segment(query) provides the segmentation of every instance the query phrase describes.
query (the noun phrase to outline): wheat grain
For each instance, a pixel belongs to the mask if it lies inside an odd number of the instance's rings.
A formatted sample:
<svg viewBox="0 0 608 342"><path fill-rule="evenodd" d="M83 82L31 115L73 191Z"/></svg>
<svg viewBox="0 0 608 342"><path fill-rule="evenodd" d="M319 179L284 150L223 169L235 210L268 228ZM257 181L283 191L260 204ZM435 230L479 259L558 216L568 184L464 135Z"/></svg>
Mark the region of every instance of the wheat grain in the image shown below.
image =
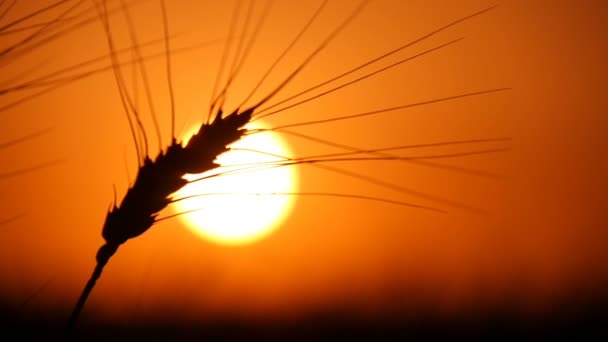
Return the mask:
<svg viewBox="0 0 608 342"><path fill-rule="evenodd" d="M459 39L435 47L413 56L367 73L355 80L341 83L320 94L314 95L278 109L274 108L291 100L296 99L322 86L338 81L345 76L349 75L452 26L493 9L493 6L455 21L358 67L288 98L263 108L273 98L303 70L305 66L339 34L362 9L366 2L362 2L341 24L336 26L310 55L279 84L254 105L242 108L275 66L277 61L285 55L301 35L301 31L236 109L224 116L224 101L230 87L248 54L263 20L255 26L248 42L239 43L225 83L221 90L217 90L223 66L228 64L227 59L223 57L207 119L196 133L185 145L175 139L175 109L171 79L171 68L168 26L164 2L161 0L163 19L167 80L171 103L171 142L167 148L162 149L162 140L153 108L150 92L146 91L158 142L161 151L152 159L149 154L148 135L143 125L141 115L134 101L129 94L116 56L118 51L113 40L105 1L95 3L107 37L116 82L130 128L138 162L138 170L135 180L119 203L114 202L107 215L101 234L105 242L97 252L95 268L75 306L68 323L68 332L73 329L90 293L100 277L105 266L123 243L144 233L157 222L174 216L159 218L159 213L170 204L186 198L175 199L170 196L189 183L182 177L187 174L197 174L212 170L218 166L214 161L219 155L229 150L229 145L237 141L246 134L258 134L264 130L248 130L244 128L246 124L284 111L361 81L401 64L456 43ZM359 160L388 160L415 161L503 151L504 149L489 149L459 153L410 157L394 156L385 152L398 147L390 147L365 150L342 145L352 153L377 155L361 158L337 155L291 159L284 157L283 163L274 163L269 167L280 167L297 164L309 164L420 197L451 206L474 211L474 209L463 204L380 181L374 178L324 165L330 161ZM275 127L273 130L299 135L284 129L298 125L310 125L325 122L351 119L389 111L507 90L509 88L500 88L442 98L370 112L319 121L311 121ZM362 195L314 192L299 192L295 193L273 193L269 195L333 196L355 198L440 211L436 208ZM135 62L140 66L143 82L147 84L141 53L135 47ZM133 45L138 46L126 6L122 3ZM324 2L304 28L306 29L323 7ZM501 139L482 139L474 142L500 141ZM240 172L247 172L248 165L240 165ZM299 134L302 138L315 140L316 138ZM200 195L222 195L220 192ZM248 28L248 18L242 30ZM462 140L450 144L462 144ZM265 167L262 163L254 167Z"/></svg>

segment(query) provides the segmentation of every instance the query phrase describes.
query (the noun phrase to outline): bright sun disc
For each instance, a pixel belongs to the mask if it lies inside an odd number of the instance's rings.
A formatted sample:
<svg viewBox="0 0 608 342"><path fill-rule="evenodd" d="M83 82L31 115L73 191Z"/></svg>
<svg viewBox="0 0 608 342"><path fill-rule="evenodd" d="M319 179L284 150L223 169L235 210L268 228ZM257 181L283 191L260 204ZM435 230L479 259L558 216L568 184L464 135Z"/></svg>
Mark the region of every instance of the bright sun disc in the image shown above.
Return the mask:
<svg viewBox="0 0 608 342"><path fill-rule="evenodd" d="M194 197L176 202L176 213L194 211L179 216L194 233L208 240L225 245L240 245L252 243L266 237L273 232L288 215L293 205L294 197L288 194L295 192L297 187L296 172L293 166L271 167L267 162L286 161L278 156L291 157L290 151L278 134L270 131L245 136L231 146L231 150L219 156L215 162L223 166L202 174L185 176L189 181L218 174L222 175L190 183L175 194L174 198ZM248 129L264 128L258 125L253 126L247 125Z"/></svg>

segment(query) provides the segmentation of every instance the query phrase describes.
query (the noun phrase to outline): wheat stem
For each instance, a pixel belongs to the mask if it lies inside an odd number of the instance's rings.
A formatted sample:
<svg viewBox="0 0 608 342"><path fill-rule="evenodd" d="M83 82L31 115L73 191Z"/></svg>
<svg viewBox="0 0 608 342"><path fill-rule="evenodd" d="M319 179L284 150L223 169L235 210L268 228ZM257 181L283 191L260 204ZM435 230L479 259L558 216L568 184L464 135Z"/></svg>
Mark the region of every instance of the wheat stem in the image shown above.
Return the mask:
<svg viewBox="0 0 608 342"><path fill-rule="evenodd" d="M73 330L84 306L91 292L102 273L104 266L106 265L110 258L117 250L119 245L104 244L99 250L97 254L97 263L92 274L91 275L78 300L73 310L69 320L66 332L68 336Z"/></svg>

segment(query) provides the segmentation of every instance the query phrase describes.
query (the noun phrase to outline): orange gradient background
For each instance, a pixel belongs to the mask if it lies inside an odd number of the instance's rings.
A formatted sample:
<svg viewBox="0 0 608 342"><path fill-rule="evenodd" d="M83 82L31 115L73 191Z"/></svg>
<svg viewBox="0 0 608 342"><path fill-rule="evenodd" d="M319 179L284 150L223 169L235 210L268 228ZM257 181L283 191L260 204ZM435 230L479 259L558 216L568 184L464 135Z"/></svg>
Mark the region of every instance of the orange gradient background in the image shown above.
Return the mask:
<svg viewBox="0 0 608 342"><path fill-rule="evenodd" d="M389 59L386 64L464 36L460 42L268 119L270 126L350 114L482 90L509 87L510 91L434 104L363 118L298 128L298 132L344 144L367 148L478 138L511 137L510 142L402 151L403 156L428 155L498 147L509 147L509 151L435 161L500 175L490 178L395 161L377 161L330 164L484 210L481 215L308 166L299 166L301 191L351 193L434 206L447 211L443 214L370 201L327 197L298 197L292 214L274 234L256 244L240 247L217 246L198 238L175 219L159 223L143 235L126 243L108 263L82 314L81 321L105 320L127 325L158 318L198 322L227 318L268 321L299 319L318 312L342 312L372 320L394 313L434 312L451 318L497 308L523 315L543 314L599 291L607 282L606 216L605 199L607 166L603 144L607 128L605 84L607 54L605 28L608 10L602 1L506 1L494 10L449 29ZM0 150L2 173L58 159L59 164L0 180L0 219L21 216L1 226L0 271L0 302L21 315L56 315L67 318L94 266L96 250L102 245L101 229L116 186L119 201L136 173L135 153L112 72L107 70L73 82L2 111L1 141L12 140L42 129L52 129L40 137ZM449 22L495 4L490 1L373 1L277 98L283 98L413 40ZM231 2L167 1L172 49L212 43L172 54L178 128L185 133L205 117L233 7ZM234 87L230 88L228 107L243 98L317 8L318 2L276 1ZM106 38L98 20L53 41L3 67L1 78L9 80L38 65L23 80L108 53ZM256 95L259 99L301 62L355 6L351 1L334 1ZM169 101L163 57L146 62L165 146L169 138ZM130 7L140 42L163 38L162 19L157 1L143 1ZM342 150L285 135L297 157ZM140 78L138 100L150 140L150 155L159 151ZM117 47L130 45L123 15L111 16ZM34 89L1 95L2 106L38 90ZM164 51L158 42L142 49L145 55ZM32 10L21 5L14 15ZM125 67L125 77L130 80L132 69ZM107 58L96 67L108 66Z"/></svg>

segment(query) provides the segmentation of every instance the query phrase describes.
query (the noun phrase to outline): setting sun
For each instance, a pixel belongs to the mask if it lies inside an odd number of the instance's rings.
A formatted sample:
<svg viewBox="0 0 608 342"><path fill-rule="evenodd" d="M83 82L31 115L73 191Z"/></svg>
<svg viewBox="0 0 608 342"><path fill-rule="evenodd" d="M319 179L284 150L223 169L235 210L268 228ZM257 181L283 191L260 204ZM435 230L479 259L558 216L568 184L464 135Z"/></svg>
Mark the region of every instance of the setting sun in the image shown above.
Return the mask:
<svg viewBox="0 0 608 342"><path fill-rule="evenodd" d="M285 161L281 157L290 157L291 153L278 134L270 131L246 136L231 146L231 150L219 156L216 162L222 166L210 172L197 175L186 175L185 178L192 182L176 194L175 199L188 198L176 202L176 213L189 212L178 217L197 235L211 241L226 245L240 245L252 243L266 237L278 228L279 224L287 217L293 205L293 197L288 194L295 192L297 185L295 169L291 166L273 167L271 163ZM247 128L261 128L260 126Z"/></svg>

